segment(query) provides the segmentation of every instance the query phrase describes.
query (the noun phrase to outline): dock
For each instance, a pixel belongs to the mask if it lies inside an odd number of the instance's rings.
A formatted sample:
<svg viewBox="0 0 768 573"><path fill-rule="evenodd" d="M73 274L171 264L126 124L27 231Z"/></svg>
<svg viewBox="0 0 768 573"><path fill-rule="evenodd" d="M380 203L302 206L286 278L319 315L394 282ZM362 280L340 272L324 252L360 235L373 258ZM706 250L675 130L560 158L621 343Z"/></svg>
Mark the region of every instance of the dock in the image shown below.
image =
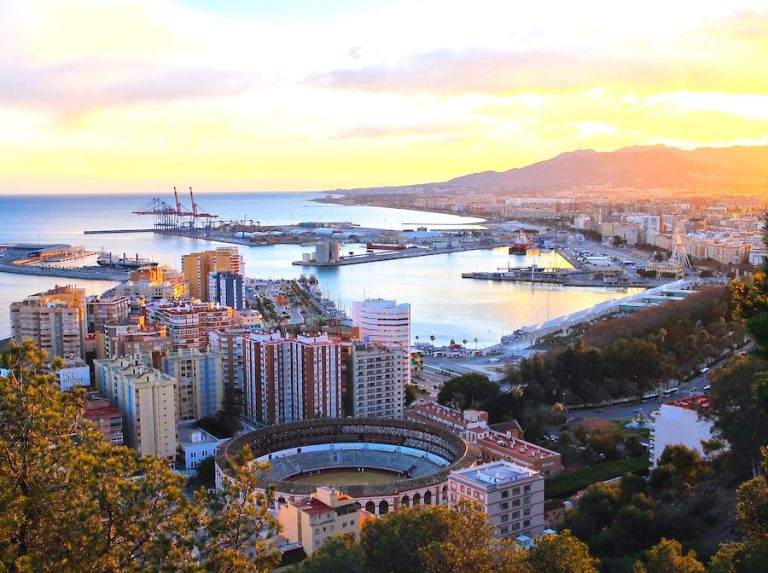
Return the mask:
<svg viewBox="0 0 768 573"><path fill-rule="evenodd" d="M101 234L112 234L135 233L148 233L157 231L155 228L144 228L142 229L115 229L93 230L86 230L82 232L86 235Z"/></svg>
<svg viewBox="0 0 768 573"><path fill-rule="evenodd" d="M497 272L472 272L462 273L462 278L498 281L503 282L519 282L549 284L555 284L563 286L582 287L613 287L617 288L638 287L648 287L646 282L617 279L602 279L590 278L591 272L565 269L539 270L528 268L520 268Z"/></svg>
<svg viewBox="0 0 768 573"><path fill-rule="evenodd" d="M47 267L11 264L7 263L0 263L0 272L29 275L61 277L84 280L104 280L120 282L128 280L129 276L129 270L123 270L111 268L95 267L81 267L77 268L55 267Z"/></svg>
<svg viewBox="0 0 768 573"><path fill-rule="evenodd" d="M411 258L470 251L491 249L506 245L506 243L489 243L474 243L470 245L464 245L453 247L428 249L417 247L410 247L402 250L370 254L353 255L340 258L341 259L325 262L319 262L315 260L306 260L293 261L292 265L301 266L330 267L346 266L350 265Z"/></svg>

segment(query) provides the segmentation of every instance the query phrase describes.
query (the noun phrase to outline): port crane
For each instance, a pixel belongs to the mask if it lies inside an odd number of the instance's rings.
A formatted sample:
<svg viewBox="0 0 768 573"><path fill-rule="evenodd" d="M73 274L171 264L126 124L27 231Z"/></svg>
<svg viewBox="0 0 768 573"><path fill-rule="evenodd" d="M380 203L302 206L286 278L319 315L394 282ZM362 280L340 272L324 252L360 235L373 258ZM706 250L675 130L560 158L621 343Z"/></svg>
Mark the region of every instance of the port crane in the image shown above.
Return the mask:
<svg viewBox="0 0 768 573"><path fill-rule="evenodd" d="M176 187L173 187L174 206L159 198L153 198L138 210L131 212L134 214L154 217L154 227L156 231L170 233L186 230L194 234L199 230L205 230L206 236L210 236L212 220L218 218L218 215L209 213L200 208L194 196L192 188L189 186L189 192L191 208L186 207L180 200ZM198 228L198 222L206 221L204 225Z"/></svg>

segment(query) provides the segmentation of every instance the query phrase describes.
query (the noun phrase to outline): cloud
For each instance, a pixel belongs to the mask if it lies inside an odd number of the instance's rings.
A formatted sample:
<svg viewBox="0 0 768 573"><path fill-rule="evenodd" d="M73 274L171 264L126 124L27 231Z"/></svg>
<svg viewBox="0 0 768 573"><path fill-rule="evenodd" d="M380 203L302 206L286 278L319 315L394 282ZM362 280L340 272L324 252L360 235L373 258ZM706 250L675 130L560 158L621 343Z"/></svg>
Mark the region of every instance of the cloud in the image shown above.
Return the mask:
<svg viewBox="0 0 768 573"><path fill-rule="evenodd" d="M339 132L332 138L336 139L363 138L401 137L404 136L429 136L457 131L468 126L465 125L442 123L433 123L429 124L415 124L357 125Z"/></svg>
<svg viewBox="0 0 768 573"><path fill-rule="evenodd" d="M82 113L103 107L148 102L159 102L236 94L252 87L256 82L255 78L240 71L202 67L169 67L148 65L144 62L130 62L96 59L91 58L53 65L33 67L23 67L10 63L0 64L0 105L21 108L43 109L65 114Z"/></svg>
<svg viewBox="0 0 768 573"><path fill-rule="evenodd" d="M477 49L464 51L440 50L411 56L394 63L372 65L367 67L338 69L309 78L312 84L328 87L353 90L428 93L548 93L589 89L594 87L619 86L639 91L680 89L698 85L711 85L720 79L720 72L708 57L694 55L657 57L652 54L645 56L636 54L628 55L558 50L554 49L516 52Z"/></svg>

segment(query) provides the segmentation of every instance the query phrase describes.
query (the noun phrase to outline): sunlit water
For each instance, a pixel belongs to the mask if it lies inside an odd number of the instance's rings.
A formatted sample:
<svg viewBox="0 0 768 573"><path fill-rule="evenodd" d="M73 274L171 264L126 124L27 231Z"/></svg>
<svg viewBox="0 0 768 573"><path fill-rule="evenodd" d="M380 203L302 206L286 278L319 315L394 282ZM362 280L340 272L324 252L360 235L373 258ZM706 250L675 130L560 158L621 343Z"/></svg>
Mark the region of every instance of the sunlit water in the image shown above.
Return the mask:
<svg viewBox="0 0 768 573"><path fill-rule="evenodd" d="M309 248L296 245L240 247L246 259L246 272L249 277L288 278L315 271L325 294L344 308L365 297L394 298L412 305L413 335L425 341L434 335L438 343L467 340L470 347L494 344L502 336L522 326L577 311L625 294L623 290L522 284L462 279L461 273L535 264L548 267L568 265L557 254L545 253L540 256L509 256L504 248L448 254L322 269L291 265ZM137 254L179 267L182 254L216 245L206 241L156 235L152 233L109 235L82 235L85 229L134 228L151 227L151 218L130 214L149 201L150 197L133 195L102 197L0 197L0 243L26 242L82 244L93 250L105 249L117 253ZM305 193L255 193L199 196L202 209L219 214L223 220L257 220L264 224L288 224L303 221L350 221L364 226L398 229L420 226L450 228L473 226L481 220L443 214L373 207L342 206L316 203L308 200L318 195ZM100 292L111 285L102 281L75 281L71 279L0 274L0 309L7 309L10 302L55 285L77 283L93 293ZM0 312L0 338L10 333L8 311Z"/></svg>

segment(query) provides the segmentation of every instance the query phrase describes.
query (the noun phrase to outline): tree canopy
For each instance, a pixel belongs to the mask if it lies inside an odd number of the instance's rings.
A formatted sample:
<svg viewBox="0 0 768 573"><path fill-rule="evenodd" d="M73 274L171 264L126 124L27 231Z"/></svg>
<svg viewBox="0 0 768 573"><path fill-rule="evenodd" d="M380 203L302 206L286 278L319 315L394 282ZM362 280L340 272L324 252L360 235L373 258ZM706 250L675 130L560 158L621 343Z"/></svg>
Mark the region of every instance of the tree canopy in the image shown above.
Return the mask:
<svg viewBox="0 0 768 573"><path fill-rule="evenodd" d="M274 530L274 523L266 510L270 497L254 493L254 477L243 475L212 496L198 495L193 498L185 495L186 480L155 457L141 457L131 449L109 445L98 430L83 418L84 391L61 392L56 376L46 371L45 354L28 341L14 346L0 358L0 365L12 371L8 377L0 377L0 510L0 571L25 572L238 571L264 571L270 558L255 538L257 532ZM245 552L255 553L255 559L242 559Z"/></svg>

